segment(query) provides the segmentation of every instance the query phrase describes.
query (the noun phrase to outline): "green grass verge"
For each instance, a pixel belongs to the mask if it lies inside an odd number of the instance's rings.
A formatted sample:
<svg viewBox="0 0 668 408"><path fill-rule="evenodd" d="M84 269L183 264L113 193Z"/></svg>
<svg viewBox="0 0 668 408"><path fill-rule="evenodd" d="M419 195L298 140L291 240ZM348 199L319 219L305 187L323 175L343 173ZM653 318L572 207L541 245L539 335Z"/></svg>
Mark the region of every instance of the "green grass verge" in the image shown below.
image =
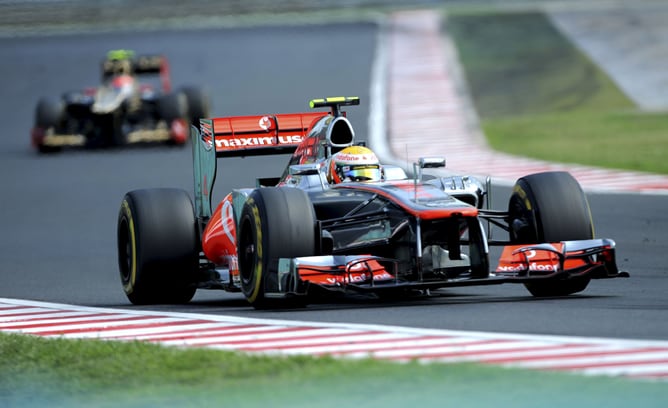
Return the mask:
<svg viewBox="0 0 668 408"><path fill-rule="evenodd" d="M630 101L602 71L560 34L542 13L486 13L480 12L472 14L457 13L449 15L446 28L456 43L483 129L492 147L500 151L547 160L668 174L668 164L665 159L668 148L668 113L639 113Z"/></svg>
<svg viewBox="0 0 668 408"><path fill-rule="evenodd" d="M604 406L608 408L629 406L658 407L668 399L668 388L665 383L518 370L470 364L402 364L371 360L337 360L332 358L247 356L242 354L204 349L182 349L137 342L49 339L0 332L0 406L23 407L89 407L154 407L224 406L245 407L336 407L347 406L370 407L444 406L488 407L493 406L538 407L568 406L573 407Z"/></svg>
<svg viewBox="0 0 668 408"><path fill-rule="evenodd" d="M635 170L656 173L668 174L668 115L630 113L610 111L612 112L579 112L567 114L556 113L552 114L513 116L483 121L483 129L491 146L495 149L515 154L526 155L540 159L568 163L578 163L610 168Z"/></svg>

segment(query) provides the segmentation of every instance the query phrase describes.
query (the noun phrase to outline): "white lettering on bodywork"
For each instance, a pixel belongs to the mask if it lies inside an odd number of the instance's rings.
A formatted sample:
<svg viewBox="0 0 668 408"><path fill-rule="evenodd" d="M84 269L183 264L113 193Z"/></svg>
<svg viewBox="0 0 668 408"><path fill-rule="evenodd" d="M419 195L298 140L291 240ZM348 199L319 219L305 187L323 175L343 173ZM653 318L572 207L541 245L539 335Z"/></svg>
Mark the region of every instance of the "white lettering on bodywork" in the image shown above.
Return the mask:
<svg viewBox="0 0 668 408"><path fill-rule="evenodd" d="M529 271L542 271L555 272L559 270L559 265L551 265L539 264L534 262L529 265ZM503 272L515 272L522 271L526 270L526 264L519 264L512 266L499 266L496 271Z"/></svg>
<svg viewBox="0 0 668 408"><path fill-rule="evenodd" d="M222 148L254 147L261 146L266 146L288 144L296 144L301 142L303 138L301 135L290 135L288 136L279 136L277 142L275 137L252 137L244 138L240 137L227 139L216 139L216 146Z"/></svg>

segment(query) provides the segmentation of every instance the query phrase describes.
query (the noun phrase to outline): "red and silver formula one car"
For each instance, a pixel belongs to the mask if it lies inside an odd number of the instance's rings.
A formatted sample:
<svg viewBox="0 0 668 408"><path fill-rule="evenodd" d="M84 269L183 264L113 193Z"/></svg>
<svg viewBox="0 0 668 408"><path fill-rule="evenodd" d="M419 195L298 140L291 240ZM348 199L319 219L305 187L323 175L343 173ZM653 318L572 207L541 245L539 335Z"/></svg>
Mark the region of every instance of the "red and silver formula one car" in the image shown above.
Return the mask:
<svg viewBox="0 0 668 408"><path fill-rule="evenodd" d="M583 291L592 279L628 276L627 272L619 272L615 260L615 243L610 239L595 239L588 201L576 180L566 172L550 172L529 175L517 180L506 210L490 210L487 204L489 185L471 177L422 177L424 169L445 166L444 158L422 158L414 166L415 176L408 178L403 168L383 165L383 179L375 181L350 181L332 185L326 176L336 153L355 145L353 128L340 107L359 104L359 98L338 97L311 101L311 108L328 107L331 111L202 119L199 128L191 127L195 177L194 206L187 192L176 189L145 189L126 193L119 212L117 232L120 275L126 296L135 304L188 302L198 288L240 291L255 308L283 307L307 304L312 297L328 292L398 295L452 286L521 283L535 296L563 296ZM234 189L212 210L211 196L218 158L286 153L293 152L283 175L274 179L259 179L257 187ZM497 267L491 267L489 245L504 246ZM491 225L507 230L507 238L498 241L488 238Z"/></svg>
<svg viewBox="0 0 668 408"><path fill-rule="evenodd" d="M37 104L31 137L33 146L41 153L55 152L66 146L96 147L117 146L135 143L156 142L182 145L187 141L189 125L209 116L209 99L201 89L194 87L185 87L177 92L172 92L167 58L159 55L145 55L135 56L134 52L126 50L112 50L102 62L102 82L100 86L87 88L81 91L67 92L59 99L41 98ZM155 84L149 81L152 77L158 79Z"/></svg>

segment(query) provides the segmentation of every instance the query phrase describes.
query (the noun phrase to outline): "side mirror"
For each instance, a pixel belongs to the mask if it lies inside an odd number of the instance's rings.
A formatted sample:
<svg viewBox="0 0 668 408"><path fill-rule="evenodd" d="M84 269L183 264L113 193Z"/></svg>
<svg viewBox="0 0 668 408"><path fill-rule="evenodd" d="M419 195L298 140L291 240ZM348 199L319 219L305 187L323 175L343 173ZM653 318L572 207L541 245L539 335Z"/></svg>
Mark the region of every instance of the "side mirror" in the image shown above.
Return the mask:
<svg viewBox="0 0 668 408"><path fill-rule="evenodd" d="M446 161L444 157L423 157L419 159L418 164L421 169L426 168L437 168L446 167Z"/></svg>
<svg viewBox="0 0 668 408"><path fill-rule="evenodd" d="M326 176L324 169L325 165L325 162L316 162L318 163L313 163L297 165L290 165L289 168L288 173L290 177L298 176L296 177L318 175L319 180L321 188L324 190L328 188L328 184Z"/></svg>
<svg viewBox="0 0 668 408"><path fill-rule="evenodd" d="M311 164L291 165L289 167L289 174L295 176L315 175L320 173L320 167L321 167L320 163L309 163Z"/></svg>
<svg viewBox="0 0 668 408"><path fill-rule="evenodd" d="M438 168L445 167L446 162L444 157L421 157L418 162L413 164L414 168L414 172L416 175L415 182L422 182L422 169L427 168Z"/></svg>

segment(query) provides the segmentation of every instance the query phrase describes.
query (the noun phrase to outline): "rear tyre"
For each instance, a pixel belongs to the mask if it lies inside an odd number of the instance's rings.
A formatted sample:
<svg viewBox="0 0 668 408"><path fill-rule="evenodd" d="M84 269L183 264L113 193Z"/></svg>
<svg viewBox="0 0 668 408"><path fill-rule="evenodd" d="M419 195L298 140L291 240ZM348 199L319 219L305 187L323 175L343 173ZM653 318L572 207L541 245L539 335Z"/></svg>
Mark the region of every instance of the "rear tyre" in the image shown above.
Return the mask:
<svg viewBox="0 0 668 408"><path fill-rule="evenodd" d="M133 304L180 304L189 302L195 294L196 288L195 276L198 268L199 250L193 206L189 196L185 191L177 189L146 189L128 192L123 199L119 213L117 229L118 257L120 276L125 294Z"/></svg>
<svg viewBox="0 0 668 408"><path fill-rule="evenodd" d="M306 192L296 188L258 188L250 194L243 207L239 223L238 252L242 291L250 304L257 309L304 306L306 301L304 296L281 298L268 298L267 293L278 292L278 258L290 258L315 255L316 248L315 216L312 204Z"/></svg>
<svg viewBox="0 0 668 408"><path fill-rule="evenodd" d="M182 92L187 99L188 111L189 124L197 126L199 125L199 119L204 118L210 118L210 99L203 89L195 87L183 87Z"/></svg>
<svg viewBox="0 0 668 408"><path fill-rule="evenodd" d="M164 95L158 99L157 104L158 112L161 118L167 121L168 125L174 120L179 119L187 119L188 113L188 101L185 95L177 92Z"/></svg>
<svg viewBox="0 0 668 408"><path fill-rule="evenodd" d="M574 240L594 239L594 231L589 204L579 183L568 172L545 172L530 175L520 178L515 185L509 201L510 242L514 244L528 244ZM583 291L589 283L590 278L573 278L564 280L526 283L526 287L533 296L541 297L564 296Z"/></svg>
<svg viewBox="0 0 668 408"><path fill-rule="evenodd" d="M170 145L183 146L188 139L188 126L186 122L188 119L188 102L186 96L180 92L167 94L160 97L157 102L158 116L165 121L167 126L170 130L170 138L167 143Z"/></svg>

